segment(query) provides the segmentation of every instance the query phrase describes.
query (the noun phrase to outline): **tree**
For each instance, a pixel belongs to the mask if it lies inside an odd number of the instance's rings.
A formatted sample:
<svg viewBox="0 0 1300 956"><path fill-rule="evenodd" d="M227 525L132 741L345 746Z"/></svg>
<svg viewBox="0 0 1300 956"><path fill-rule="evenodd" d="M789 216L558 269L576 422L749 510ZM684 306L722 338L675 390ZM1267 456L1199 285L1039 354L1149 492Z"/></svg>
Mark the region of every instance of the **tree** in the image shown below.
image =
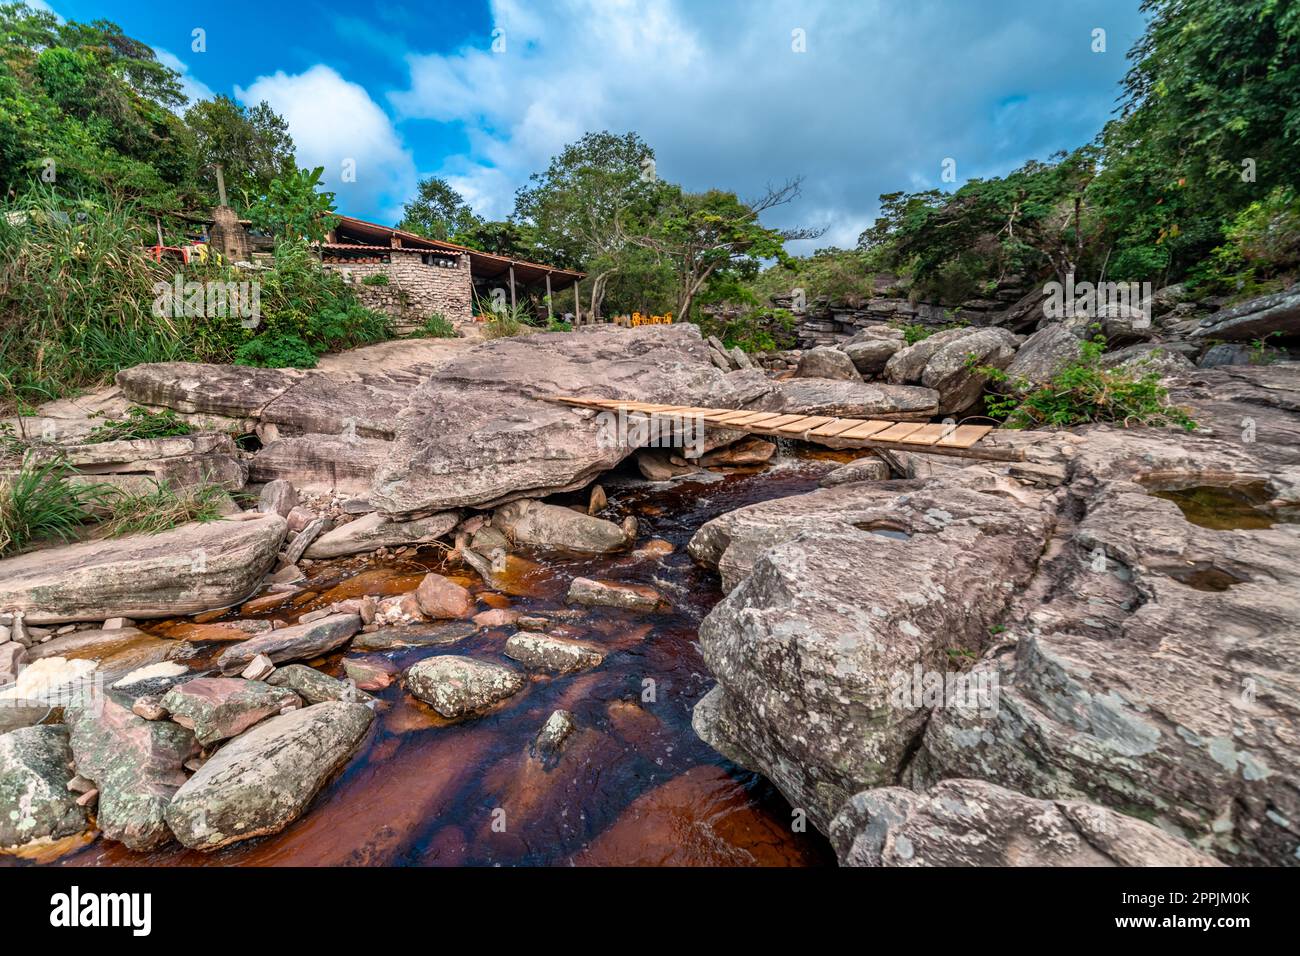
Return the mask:
<svg viewBox="0 0 1300 956"><path fill-rule="evenodd" d="M420 181L416 198L405 205L403 218L398 224L397 228L436 240L462 242L459 237L473 229L482 222L456 190L444 178L430 177Z"/></svg>
<svg viewBox="0 0 1300 956"><path fill-rule="evenodd" d="M661 186L660 211L647 234L630 237L630 241L653 250L672 264L677 278L676 315L681 321L689 318L692 304L707 282L716 275L738 270L747 275L756 274L763 259L785 257L784 243L789 240L816 238L823 231L812 229L779 230L765 227L758 221L761 213L791 201L799 195L800 180L794 179L777 189L769 188L763 196L752 202L742 202L734 193L717 190L691 194L675 186Z"/></svg>
<svg viewBox="0 0 1300 956"><path fill-rule="evenodd" d="M623 268L623 253L652 218L660 192L654 173L654 151L633 131L621 136L606 131L586 134L577 142L566 146L543 173L532 175L529 185L516 193L515 218L531 226L540 252L550 262L574 268L585 267L591 272L590 313L598 319L608 281Z"/></svg>
<svg viewBox="0 0 1300 956"><path fill-rule="evenodd" d="M338 220L331 214L334 210L334 192L318 191L324 167L317 167L312 170L296 170L292 174L273 179L266 194L249 207L248 216L254 226L282 239L306 238L310 241L322 241Z"/></svg>
<svg viewBox="0 0 1300 956"><path fill-rule="evenodd" d="M196 103L185 112L184 118L194 135L196 179L201 182L216 182L210 167L221 165L229 195L261 196L267 193L273 180L296 173L294 145L285 120L264 101L249 109L222 94ZM214 187L207 192L215 199L217 193Z"/></svg>

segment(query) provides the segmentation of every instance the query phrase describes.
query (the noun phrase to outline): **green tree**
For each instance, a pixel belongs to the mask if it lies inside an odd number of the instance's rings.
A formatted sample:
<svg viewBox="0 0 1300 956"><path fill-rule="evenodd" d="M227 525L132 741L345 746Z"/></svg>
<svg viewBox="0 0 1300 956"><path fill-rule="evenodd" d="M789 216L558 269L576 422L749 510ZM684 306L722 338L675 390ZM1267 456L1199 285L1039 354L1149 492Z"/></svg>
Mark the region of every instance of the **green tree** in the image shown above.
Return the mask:
<svg viewBox="0 0 1300 956"><path fill-rule="evenodd" d="M482 222L456 190L444 178L430 177L420 181L415 199L405 204L403 217L396 228L437 240L462 242L461 236L471 231Z"/></svg>
<svg viewBox="0 0 1300 956"><path fill-rule="evenodd" d="M214 165L221 165L229 196L245 195L262 196L268 192L274 179L296 174L294 145L286 123L264 100L249 109L222 94L211 99L196 102L185 111L184 118L194 137L196 180L214 185L205 192L212 200L216 200L215 178L211 170Z"/></svg>
<svg viewBox="0 0 1300 956"><path fill-rule="evenodd" d="M310 241L322 241L338 220L333 214L335 193L319 190L323 167L317 167L312 170L296 170L292 174L273 179L266 194L248 207L248 216L254 226L280 238L292 240L304 238Z"/></svg>

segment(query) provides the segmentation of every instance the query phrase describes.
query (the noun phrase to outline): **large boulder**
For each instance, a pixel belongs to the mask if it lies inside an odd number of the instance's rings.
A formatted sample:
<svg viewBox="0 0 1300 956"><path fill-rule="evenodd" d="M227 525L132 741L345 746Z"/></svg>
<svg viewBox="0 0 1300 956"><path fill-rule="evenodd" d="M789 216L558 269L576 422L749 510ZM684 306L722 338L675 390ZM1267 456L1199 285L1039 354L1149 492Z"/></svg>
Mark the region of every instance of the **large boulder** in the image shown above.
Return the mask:
<svg viewBox="0 0 1300 956"><path fill-rule="evenodd" d="M830 824L830 836L842 865L881 867L1002 866L1222 866L1218 861L1194 849L1187 842L1143 821L1086 802L1037 800L989 783L960 779L943 781L924 794L897 787L865 791L850 798Z"/></svg>
<svg viewBox="0 0 1300 956"><path fill-rule="evenodd" d="M251 461L249 477L252 482L266 482L279 479L287 480L304 493L318 494L333 493L365 496L376 474L393 453L393 443L388 440L354 437L311 435L276 438L265 443Z"/></svg>
<svg viewBox="0 0 1300 956"><path fill-rule="evenodd" d="M332 774L344 764L360 744L373 719L373 711L362 703L325 702L267 720L220 749L178 790L166 809L166 821L181 843L195 850L212 851L236 842L280 831L298 817Z"/></svg>
<svg viewBox="0 0 1300 956"><path fill-rule="evenodd" d="M74 774L73 759L66 726L26 726L0 735L0 848L15 848L39 840L52 840L81 833L87 826L86 810L77 804L75 793L70 792L68 784Z"/></svg>
<svg viewBox="0 0 1300 956"><path fill-rule="evenodd" d="M1300 337L1300 282L1285 291L1252 299L1215 313L1202 320L1199 327L1191 332L1192 337L1208 340L1251 341L1277 333L1285 337Z"/></svg>
<svg viewBox="0 0 1300 956"><path fill-rule="evenodd" d="M338 649L348 642L361 628L361 619L358 614L336 613L308 623L277 629L231 646L219 657L217 664L224 675L239 674L257 655L265 655L276 663L311 659Z"/></svg>
<svg viewBox="0 0 1300 956"><path fill-rule="evenodd" d="M104 836L139 851L154 849L170 841L171 835L164 819L164 810L176 791L186 780L183 764L200 749L192 731L169 721L149 721L132 713L132 699L111 690L66 710L71 732L71 746L78 774L92 781L99 791L97 821Z"/></svg>
<svg viewBox="0 0 1300 956"><path fill-rule="evenodd" d="M917 342L898 351L889 360L884 369L884 377L887 381L898 385L920 382L923 373L931 358L942 348L979 330L975 328L962 327L938 331Z"/></svg>
<svg viewBox="0 0 1300 956"><path fill-rule="evenodd" d="M845 352L835 348L824 346L819 346L805 351L801 354L794 376L801 378L814 378L853 381L860 381L861 377L853 361Z"/></svg>
<svg viewBox="0 0 1300 956"><path fill-rule="evenodd" d="M1009 387L1015 387L1022 381L1030 386L1037 386L1047 383L1070 363L1078 359L1080 355L1081 341L1074 331L1059 322L1046 325L1027 337L1005 370Z"/></svg>
<svg viewBox="0 0 1300 956"><path fill-rule="evenodd" d="M986 369L1004 370L1015 355L1019 340L1015 335L1002 328L983 328L956 339L940 347L930 358L921 375L921 384L939 392L939 415L956 414L966 411L978 402L990 377Z"/></svg>
<svg viewBox="0 0 1300 956"><path fill-rule="evenodd" d="M175 722L194 731L195 737L201 745L207 747L220 741L240 734L263 719L280 713L283 709L299 707L302 702L294 692L258 681L239 678L203 678L190 680L171 689L161 699L161 705Z"/></svg>
<svg viewBox="0 0 1300 956"><path fill-rule="evenodd" d="M455 719L478 714L518 692L524 685L524 676L511 668L495 663L459 656L436 656L420 661L406 671L406 687L413 695L431 706L443 717Z"/></svg>
<svg viewBox="0 0 1300 956"><path fill-rule="evenodd" d="M862 377L873 377L881 374L890 358L905 346L901 332L898 337L865 337L859 340L846 343L841 347Z"/></svg>
<svg viewBox="0 0 1300 956"><path fill-rule="evenodd" d="M790 511L791 498L767 503L778 509L757 515L762 523L754 536L748 523L733 523L723 554L735 548L753 555L748 575L706 616L698 631L703 657L719 683L695 708L694 726L701 737L733 761L764 774L823 831L846 798L864 789L893 784L930 716L922 696L899 693L915 671L947 676L962 655L978 654L1011 597L1029 581L1048 534L1045 514L1018 501L936 478L906 489L856 484L811 492ZM773 529L783 504L794 519L782 531Z"/></svg>
<svg viewBox="0 0 1300 956"><path fill-rule="evenodd" d="M396 519L381 513L373 512L339 526L319 536L305 549L304 556L310 559L324 559L374 551L379 549L430 543L451 531L459 521L459 512L452 511L408 520Z"/></svg>
<svg viewBox="0 0 1300 956"><path fill-rule="evenodd" d="M930 388L822 379L789 379L775 383L781 400L779 411L794 414L858 418L881 418L906 421L925 421L937 415L939 397L937 392Z"/></svg>
<svg viewBox="0 0 1300 956"><path fill-rule="evenodd" d="M114 539L92 540L35 551L0 561L0 608L23 610L29 624L103 620L111 617L156 618L190 614L234 604L249 596L273 566L287 528L284 520L274 513L242 519L187 524L156 534L138 534Z"/></svg>
<svg viewBox="0 0 1300 956"><path fill-rule="evenodd" d="M613 522L564 507L525 499L509 503L497 509L493 515L492 526L503 532L516 544L583 554L604 554L624 549L632 542L623 528Z"/></svg>

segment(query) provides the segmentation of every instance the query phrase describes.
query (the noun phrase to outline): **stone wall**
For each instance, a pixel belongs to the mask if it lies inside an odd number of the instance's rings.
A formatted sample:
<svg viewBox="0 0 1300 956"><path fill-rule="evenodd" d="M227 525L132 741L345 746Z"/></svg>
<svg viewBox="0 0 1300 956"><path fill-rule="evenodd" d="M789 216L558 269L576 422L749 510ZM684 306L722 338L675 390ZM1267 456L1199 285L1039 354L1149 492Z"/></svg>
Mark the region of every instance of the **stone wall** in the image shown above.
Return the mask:
<svg viewBox="0 0 1300 956"><path fill-rule="evenodd" d="M472 297L469 256L460 255L453 258L429 257L429 265L424 260L426 255L417 250L394 249L377 254L372 258L389 257L389 262L367 262L339 256L332 262L327 251L324 267L350 275L357 296L364 305L391 316L397 332L404 334L417 328L436 312L454 324L472 322ZM386 274L390 279L388 285L364 285L360 279L373 274Z"/></svg>

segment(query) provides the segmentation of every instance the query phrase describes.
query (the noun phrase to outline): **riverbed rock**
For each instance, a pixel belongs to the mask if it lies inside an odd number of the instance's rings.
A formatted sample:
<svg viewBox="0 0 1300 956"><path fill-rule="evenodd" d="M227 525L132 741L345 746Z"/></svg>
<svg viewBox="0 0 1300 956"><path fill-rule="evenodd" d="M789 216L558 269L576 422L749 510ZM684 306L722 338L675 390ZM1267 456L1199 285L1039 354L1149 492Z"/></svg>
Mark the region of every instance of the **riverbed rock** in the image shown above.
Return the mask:
<svg viewBox="0 0 1300 956"><path fill-rule="evenodd" d="M629 539L620 526L610 521L564 507L528 500L519 500L501 506L493 513L492 526L506 534L516 544L531 547L553 549L583 554L605 554L624 549L629 543Z"/></svg>
<svg viewBox="0 0 1300 956"><path fill-rule="evenodd" d="M563 674L599 666L604 661L605 651L597 645L586 642L527 632L519 632L509 638L505 646L505 654L529 668L557 674Z"/></svg>
<svg viewBox="0 0 1300 956"><path fill-rule="evenodd" d="M850 341L841 347L862 377L866 378L875 377L882 373L889 359L906 345L900 332L896 337L872 336Z"/></svg>
<svg viewBox="0 0 1300 956"><path fill-rule="evenodd" d="M872 456L859 459L835 468L820 479L819 483L820 487L832 487L838 485L864 481L887 481L891 476L890 466L880 458Z"/></svg>
<svg viewBox="0 0 1300 956"><path fill-rule="evenodd" d="M143 364L117 372L117 385L128 399L141 405L164 407L186 414L205 413L237 419L255 419L266 405L289 389L304 373L298 370L262 368L247 366L176 362Z"/></svg>
<svg viewBox="0 0 1300 956"><path fill-rule="evenodd" d="M389 650L454 644L478 632L479 624L464 621L439 623L420 623L380 628L372 632L357 634L352 643L353 650Z"/></svg>
<svg viewBox="0 0 1300 956"><path fill-rule="evenodd" d="M347 439L330 435L310 435L277 438L266 441L250 463L249 480L255 482L281 479L291 481L304 494L327 494L334 493L364 497L381 465L393 454L393 443L387 440L356 437Z"/></svg>
<svg viewBox="0 0 1300 956"><path fill-rule="evenodd" d="M166 809L166 821L183 845L206 852L258 836L278 832L300 816L317 792L356 750L372 722L373 712L363 704L329 701L269 719L222 747L178 790Z"/></svg>
<svg viewBox="0 0 1300 956"><path fill-rule="evenodd" d="M566 598L567 602L591 606L604 606L640 611L654 611L665 604L663 596L653 588L646 585L618 583L579 577L572 581Z"/></svg>
<svg viewBox="0 0 1300 956"><path fill-rule="evenodd" d="M298 504L297 494L292 484L284 479L276 479L266 483L263 487L259 497L258 510L262 512L273 512L287 519L288 515Z"/></svg>
<svg viewBox="0 0 1300 956"><path fill-rule="evenodd" d="M1050 801L1031 798L983 781L954 779L943 781L923 794L895 786L855 794L841 809L830 825L830 834L842 866L905 867L968 866L1222 866L1218 861L1149 823L1082 801Z"/></svg>
<svg viewBox="0 0 1300 956"><path fill-rule="evenodd" d="M198 742L205 747L238 735L265 718L278 714L286 707L300 707L301 701L294 692L258 681L239 678L204 678L191 680L169 691L159 703L169 713L173 721L193 731Z"/></svg>
<svg viewBox="0 0 1300 956"><path fill-rule="evenodd" d="M431 572L422 579L415 592L415 596L421 611L425 616L433 620L464 619L472 614L475 606L473 597L467 589L442 575Z"/></svg>
<svg viewBox="0 0 1300 956"><path fill-rule="evenodd" d="M775 383L781 399L779 411L792 414L861 418L880 418L905 421L926 421L938 414L939 395L935 390L923 387L816 379L790 379Z"/></svg>
<svg viewBox="0 0 1300 956"><path fill-rule="evenodd" d="M232 646L221 655L217 663L224 675L238 674L256 656L264 654L277 664L291 661L306 660L334 651L346 644L361 627L361 620L358 614L333 614L313 622L277 629Z"/></svg>
<svg viewBox="0 0 1300 956"><path fill-rule="evenodd" d="M932 357L941 349L967 336L974 334L979 329L963 327L938 331L919 341L898 351L889 360L884 370L884 378L889 382L898 385L920 382L924 371Z"/></svg>
<svg viewBox="0 0 1300 956"><path fill-rule="evenodd" d="M176 791L186 780L183 764L200 749L192 731L169 721L148 721L131 712L132 698L110 691L66 710L77 773L93 782L99 791L97 823L104 836L139 852L154 849L170 841L171 835L164 818L164 810Z"/></svg>
<svg viewBox="0 0 1300 956"><path fill-rule="evenodd" d="M66 726L26 726L0 735L0 848L15 848L39 840L53 840L83 832L88 825L86 811L77 803L76 794L69 791L68 784L74 775L73 758Z"/></svg>
<svg viewBox="0 0 1300 956"><path fill-rule="evenodd" d="M459 512L452 511L409 520L393 519L381 513L373 512L337 527L321 535L306 548L304 554L307 558L315 560L368 552L380 549L425 544L436 540L451 531L459 521Z"/></svg>
<svg viewBox="0 0 1300 956"><path fill-rule="evenodd" d="M0 561L0 608L23 610L28 624L98 621L117 616L144 619L183 615L234 604L249 596L272 567L285 533L285 521L277 515L269 514L247 519L189 523L154 535L136 534L114 539L93 540L39 550Z"/></svg>
<svg viewBox="0 0 1300 956"><path fill-rule="evenodd" d="M550 714L534 741L533 748L536 753L544 758L552 758L560 753L568 739L577 728L572 714L567 710L557 709Z"/></svg>
<svg viewBox="0 0 1300 956"><path fill-rule="evenodd" d="M742 440L705 454L699 458L699 464L705 467L716 468L749 467L768 463L776 452L776 444L761 438L754 437Z"/></svg>
<svg viewBox="0 0 1300 956"><path fill-rule="evenodd" d="M370 695L363 692L347 681L329 676L309 666L300 664L290 664L276 669L265 681L273 687L284 688L293 692L309 706L329 701L339 701L363 703L372 699Z"/></svg>
<svg viewBox="0 0 1300 956"><path fill-rule="evenodd" d="M707 553L745 552L746 574L700 624L699 637L703 657L719 684L695 707L694 726L702 738L735 762L764 774L823 831L846 798L864 789L894 784L930 714L923 701L899 694L900 682L916 669L945 674L953 668L953 655L978 653L1013 595L1029 581L1048 534L1047 516L1016 501L939 478L902 490L888 485L848 484L751 507ZM705 550L693 542L693 555Z"/></svg>
<svg viewBox="0 0 1300 956"><path fill-rule="evenodd" d="M443 717L454 719L475 715L518 692L524 685L524 678L519 672L499 664L458 656L437 656L420 661L406 671L406 687L413 695L431 706Z"/></svg>
<svg viewBox="0 0 1300 956"><path fill-rule="evenodd" d="M846 353L838 349L826 346L819 346L804 351L800 356L794 375L799 378L814 378L853 381L861 381L861 376L854 363Z"/></svg>

